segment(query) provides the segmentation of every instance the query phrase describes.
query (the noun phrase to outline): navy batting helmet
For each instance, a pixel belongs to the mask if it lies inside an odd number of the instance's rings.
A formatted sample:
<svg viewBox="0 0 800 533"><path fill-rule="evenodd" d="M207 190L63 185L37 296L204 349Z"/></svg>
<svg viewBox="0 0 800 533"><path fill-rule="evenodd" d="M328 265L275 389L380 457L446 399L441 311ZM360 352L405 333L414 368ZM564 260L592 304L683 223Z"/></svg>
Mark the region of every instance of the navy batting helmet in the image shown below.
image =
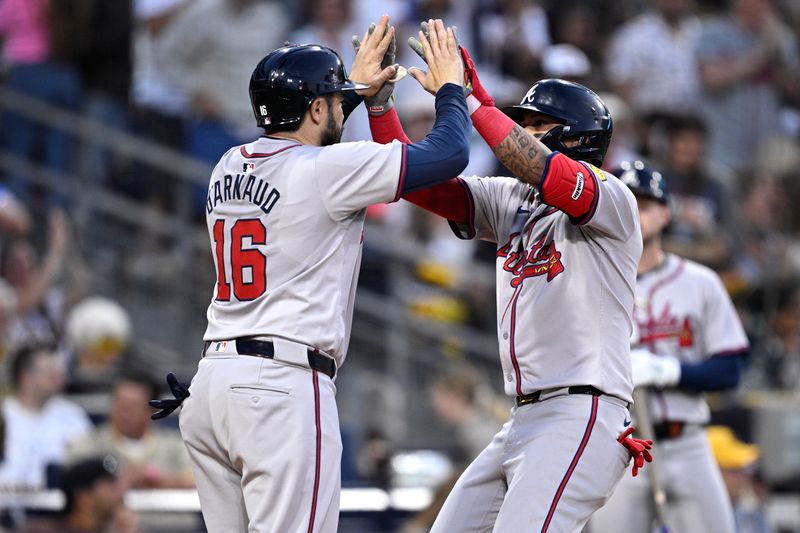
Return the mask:
<svg viewBox="0 0 800 533"><path fill-rule="evenodd" d="M647 167L642 161L626 161L622 162L620 167L611 172L628 186L635 195L642 196L654 199L666 205L669 200L669 194L666 181L660 172Z"/></svg>
<svg viewBox="0 0 800 533"><path fill-rule="evenodd" d="M257 65L251 77L249 91L254 113L259 127L274 129L299 124L313 100L320 95L369 87L348 80L342 61L334 50L321 45L293 45L280 48L265 56Z"/></svg>
<svg viewBox="0 0 800 533"><path fill-rule="evenodd" d="M539 140L552 150L561 152L573 159L586 161L601 166L612 135L612 123L609 109L594 92L580 84L559 79L545 79L534 84L523 98L519 105L504 108L503 112L519 124L527 110L537 112L562 120L563 124L553 128ZM579 144L573 147L567 147L563 142L569 138L579 139Z"/></svg>

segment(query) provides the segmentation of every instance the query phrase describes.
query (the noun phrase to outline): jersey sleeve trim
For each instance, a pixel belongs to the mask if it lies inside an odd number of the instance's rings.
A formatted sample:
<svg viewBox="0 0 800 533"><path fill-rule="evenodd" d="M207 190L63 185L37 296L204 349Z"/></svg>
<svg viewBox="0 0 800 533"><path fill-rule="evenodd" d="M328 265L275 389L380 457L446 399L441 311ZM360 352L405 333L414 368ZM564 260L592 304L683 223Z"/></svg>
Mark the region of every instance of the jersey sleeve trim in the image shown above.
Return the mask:
<svg viewBox="0 0 800 533"><path fill-rule="evenodd" d="M467 224L461 224L452 220L448 220L448 224L453 232L459 239L466 240L470 240L474 238L476 234L475 221L475 208L474 199L470 189L465 180L460 177L456 179L464 193L467 209Z"/></svg>
<svg viewBox="0 0 800 533"><path fill-rule="evenodd" d="M250 159L255 158L263 158L270 157L277 154L289 149L301 146L301 144L293 144L279 149L272 152L266 153L249 153L243 145L240 150L243 157Z"/></svg>
<svg viewBox="0 0 800 533"><path fill-rule="evenodd" d="M394 199L390 202L397 202L401 197L403 190L403 186L405 179L406 170L407 162L407 158L406 153L407 145L403 143L401 146L401 155L400 170L396 192Z"/></svg>
<svg viewBox="0 0 800 533"><path fill-rule="evenodd" d="M593 170L583 162L579 162L586 168L594 183L595 189L595 193L587 213L580 217L570 217L570 221L575 225L579 226L584 225L590 222L596 212L599 201L599 198L601 194L600 185L598 178Z"/></svg>

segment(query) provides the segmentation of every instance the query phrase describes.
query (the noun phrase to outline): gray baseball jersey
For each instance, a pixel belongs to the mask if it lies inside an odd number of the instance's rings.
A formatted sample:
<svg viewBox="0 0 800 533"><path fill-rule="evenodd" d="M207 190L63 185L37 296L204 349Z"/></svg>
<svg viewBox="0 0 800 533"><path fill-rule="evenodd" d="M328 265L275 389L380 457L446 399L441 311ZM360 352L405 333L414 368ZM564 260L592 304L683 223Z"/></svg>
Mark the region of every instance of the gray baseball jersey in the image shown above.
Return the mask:
<svg viewBox="0 0 800 533"><path fill-rule="evenodd" d="M699 363L715 355L738 354L748 349L748 340L732 303L718 275L710 269L694 262L667 253L664 263L658 268L639 277L636 286L636 304L634 315L639 332L639 344L654 353L676 357L683 363ZM679 390L665 390L652 393L650 410L654 422L666 420L705 424L709 419L709 410L703 394L683 392Z"/></svg>
<svg viewBox="0 0 800 533"><path fill-rule="evenodd" d="M247 336L275 336L312 346L335 358L339 367L343 363L348 346L356 285L360 264L365 208L371 204L395 200L399 196L401 161L405 147L397 142L385 145L368 142L342 143L325 147L301 145L292 140L263 137L255 142L229 150L215 167L210 182L206 208L208 229L217 270L217 283L207 312L208 324L204 340L221 340Z"/></svg>
<svg viewBox="0 0 800 533"><path fill-rule="evenodd" d="M361 252L366 206L398 198L405 151L403 144L343 143L325 147L302 145L292 140L264 137L252 143L230 149L215 167L210 182L206 207L209 234L218 276L208 314L207 345L180 415L180 427L191 461L206 525L210 533L226 533L231 531L317 533L334 533L337 527L340 493L341 441L332 375L311 368L309 347L333 357L341 367L348 345ZM273 348L272 359L239 353L240 337L267 337Z"/></svg>
<svg viewBox="0 0 800 533"><path fill-rule="evenodd" d="M597 191L592 210L580 221L571 220L567 214L540 201L534 188L513 178L462 178L474 204L474 222L471 227L453 227L459 236L479 238L497 243L497 280L498 337L506 393L515 396L534 391L576 385L592 385L608 394L630 402L632 389L630 369L629 340L632 329L631 315L636 268L642 249L636 203L628 188L614 176L584 164L589 174L597 180Z"/></svg>

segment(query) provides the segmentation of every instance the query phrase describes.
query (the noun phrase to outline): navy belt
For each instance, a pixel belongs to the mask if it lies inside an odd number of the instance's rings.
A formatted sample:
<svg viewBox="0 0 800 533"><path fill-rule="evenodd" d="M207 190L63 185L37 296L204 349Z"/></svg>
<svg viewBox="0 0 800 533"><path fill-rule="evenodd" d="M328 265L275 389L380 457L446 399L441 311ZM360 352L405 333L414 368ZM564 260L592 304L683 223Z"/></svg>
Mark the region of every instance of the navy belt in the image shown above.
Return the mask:
<svg viewBox="0 0 800 533"><path fill-rule="evenodd" d="M552 391L553 390L544 391L540 390L535 392L516 397L516 405L520 406L539 402L542 395ZM586 394L596 396L602 396L604 393L595 387L590 385L583 385L581 386L572 386L567 389L567 394Z"/></svg>
<svg viewBox="0 0 800 533"><path fill-rule="evenodd" d="M653 426L654 435L656 439L665 440L673 439L681 436L688 425L682 421L663 421Z"/></svg>
<svg viewBox="0 0 800 533"><path fill-rule="evenodd" d="M244 338L232 339L235 342L236 352L240 355L252 356L273 359L275 354L274 346L271 341ZM319 352L310 348L307 350L309 367L313 369L321 372L333 379L336 373L336 365L333 359ZM204 357L212 341L205 341L203 352Z"/></svg>

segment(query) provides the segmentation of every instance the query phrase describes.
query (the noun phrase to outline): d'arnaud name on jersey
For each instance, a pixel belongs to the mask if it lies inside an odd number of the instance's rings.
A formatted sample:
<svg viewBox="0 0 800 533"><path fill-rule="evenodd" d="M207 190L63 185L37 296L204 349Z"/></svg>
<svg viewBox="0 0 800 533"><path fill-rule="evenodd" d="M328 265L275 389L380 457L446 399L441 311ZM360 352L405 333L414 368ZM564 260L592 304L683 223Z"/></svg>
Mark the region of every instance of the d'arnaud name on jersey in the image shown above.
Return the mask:
<svg viewBox="0 0 800 533"><path fill-rule="evenodd" d="M233 176L229 174L224 176L222 180L215 181L209 189L206 206L207 213L211 213L218 204L232 200L249 201L256 205L265 213L269 213L281 196L278 190L270 187L268 182L250 173L244 173Z"/></svg>

